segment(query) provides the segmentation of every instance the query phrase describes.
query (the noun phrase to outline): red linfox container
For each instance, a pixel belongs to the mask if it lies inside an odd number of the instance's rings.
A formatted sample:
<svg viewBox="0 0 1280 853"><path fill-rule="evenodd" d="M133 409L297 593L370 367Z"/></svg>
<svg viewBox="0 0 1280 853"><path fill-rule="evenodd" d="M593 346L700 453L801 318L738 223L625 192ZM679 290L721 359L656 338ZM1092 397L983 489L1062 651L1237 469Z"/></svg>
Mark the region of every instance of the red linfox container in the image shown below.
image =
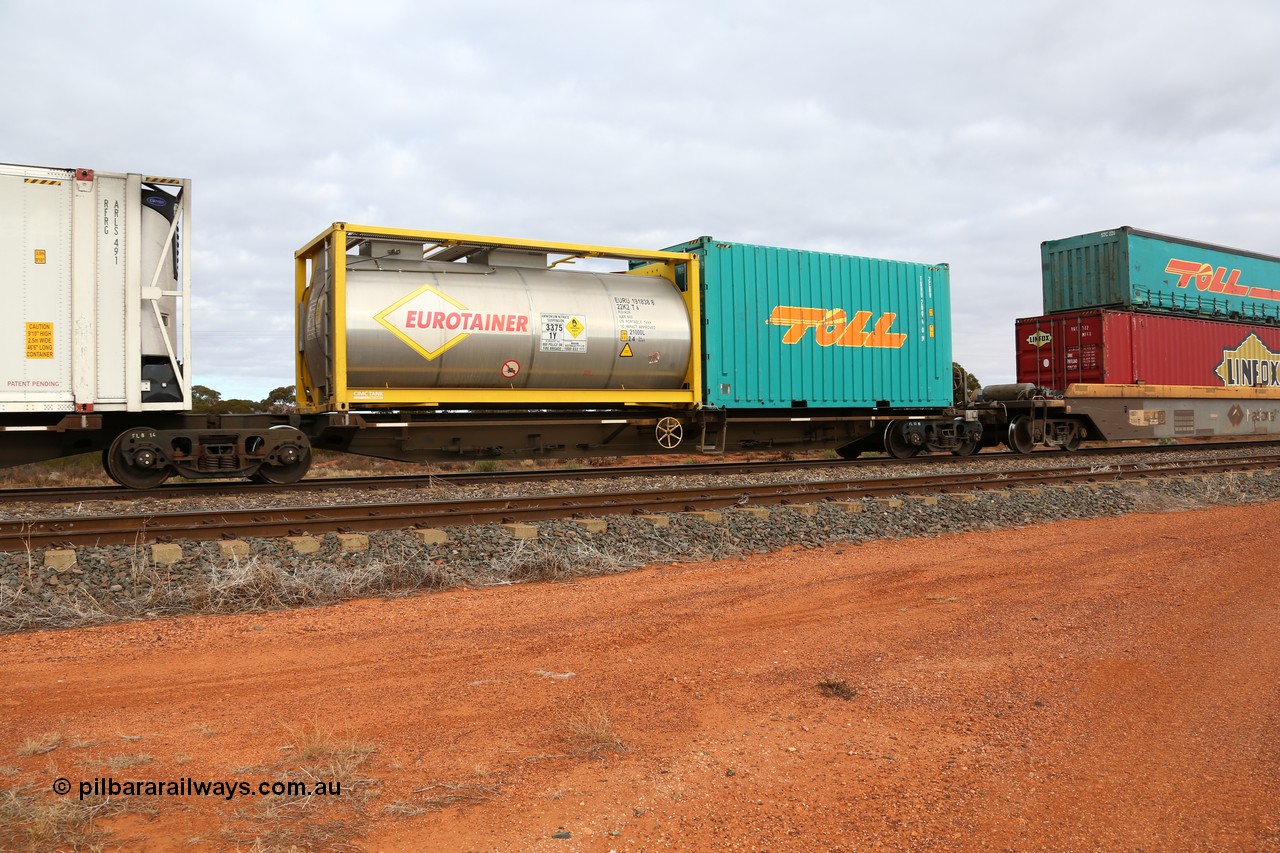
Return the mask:
<svg viewBox="0 0 1280 853"><path fill-rule="evenodd" d="M1074 383L1266 387L1280 387L1280 327L1152 314L1095 309L1016 320L1017 380L1061 392Z"/></svg>

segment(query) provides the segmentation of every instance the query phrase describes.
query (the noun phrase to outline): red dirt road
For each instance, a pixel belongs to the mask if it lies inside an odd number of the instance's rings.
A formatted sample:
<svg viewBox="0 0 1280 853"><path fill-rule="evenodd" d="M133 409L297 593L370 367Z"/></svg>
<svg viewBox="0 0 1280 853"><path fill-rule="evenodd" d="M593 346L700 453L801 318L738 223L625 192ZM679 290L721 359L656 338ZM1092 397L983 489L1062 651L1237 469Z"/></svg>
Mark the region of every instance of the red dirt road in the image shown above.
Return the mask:
<svg viewBox="0 0 1280 853"><path fill-rule="evenodd" d="M330 746L359 740L361 761L337 767L344 795L266 806L273 798L125 797L126 813L100 821L122 849L171 850L345 846L370 850L1215 850L1280 850L1280 569L1278 504L1047 525L1031 529L786 553L746 561L664 567L606 578L436 594L284 613L187 619L0 637L0 765L9 767L0 785L47 793L54 778L271 780L302 766L308 733L331 733ZM25 741L60 734L60 746L40 755L21 755ZM844 680L855 693L849 700L824 693L818 683Z"/></svg>

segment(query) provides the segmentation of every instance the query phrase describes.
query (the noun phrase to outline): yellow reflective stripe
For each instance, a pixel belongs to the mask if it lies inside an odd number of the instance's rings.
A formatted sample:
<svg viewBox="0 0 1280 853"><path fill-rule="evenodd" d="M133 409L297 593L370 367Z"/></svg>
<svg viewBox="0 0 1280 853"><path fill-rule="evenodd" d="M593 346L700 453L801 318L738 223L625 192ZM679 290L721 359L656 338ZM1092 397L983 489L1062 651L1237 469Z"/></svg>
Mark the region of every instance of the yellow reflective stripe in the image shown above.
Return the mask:
<svg viewBox="0 0 1280 853"><path fill-rule="evenodd" d="M56 186L61 185L62 181L60 180L46 179L26 178L23 183L42 185L51 185Z"/></svg>

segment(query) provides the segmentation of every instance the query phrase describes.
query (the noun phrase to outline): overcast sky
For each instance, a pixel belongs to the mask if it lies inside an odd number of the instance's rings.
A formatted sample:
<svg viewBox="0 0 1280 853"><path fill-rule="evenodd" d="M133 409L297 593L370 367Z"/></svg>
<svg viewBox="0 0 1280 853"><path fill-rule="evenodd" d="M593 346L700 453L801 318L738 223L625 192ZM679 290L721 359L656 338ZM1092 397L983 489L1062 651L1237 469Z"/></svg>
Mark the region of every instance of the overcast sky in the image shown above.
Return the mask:
<svg viewBox="0 0 1280 853"><path fill-rule="evenodd" d="M334 221L658 249L696 236L950 264L957 358L987 383L1013 379L1013 319L1041 313L1039 242L1123 225L1280 255L1280 2L1235 0L947 2L390 2L44 3L0 0L4 93L0 161L191 177L194 181L194 380L230 395L256 399L293 380L292 252Z"/></svg>

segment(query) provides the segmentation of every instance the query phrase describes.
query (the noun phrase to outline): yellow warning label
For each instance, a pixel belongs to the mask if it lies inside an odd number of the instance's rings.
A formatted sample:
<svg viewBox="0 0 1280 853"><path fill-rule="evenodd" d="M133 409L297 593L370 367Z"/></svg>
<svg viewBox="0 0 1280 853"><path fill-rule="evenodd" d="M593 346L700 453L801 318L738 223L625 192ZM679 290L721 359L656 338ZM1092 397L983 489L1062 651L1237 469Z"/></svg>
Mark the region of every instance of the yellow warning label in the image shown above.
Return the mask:
<svg viewBox="0 0 1280 853"><path fill-rule="evenodd" d="M36 249L34 252L34 264L42 265L46 263L46 250L40 249Z"/></svg>
<svg viewBox="0 0 1280 853"><path fill-rule="evenodd" d="M628 339L628 330L624 329L620 331L620 336L619 340L622 342L626 342Z"/></svg>
<svg viewBox="0 0 1280 853"><path fill-rule="evenodd" d="M565 324L565 330L575 339L580 336L585 329L584 325L577 317L573 317Z"/></svg>
<svg viewBox="0 0 1280 853"><path fill-rule="evenodd" d="M625 343L620 353L620 357L633 357L633 353L630 347L629 343Z"/></svg>
<svg viewBox="0 0 1280 853"><path fill-rule="evenodd" d="M54 324L50 322L26 322L25 326L26 348L26 359L52 359L54 355Z"/></svg>

